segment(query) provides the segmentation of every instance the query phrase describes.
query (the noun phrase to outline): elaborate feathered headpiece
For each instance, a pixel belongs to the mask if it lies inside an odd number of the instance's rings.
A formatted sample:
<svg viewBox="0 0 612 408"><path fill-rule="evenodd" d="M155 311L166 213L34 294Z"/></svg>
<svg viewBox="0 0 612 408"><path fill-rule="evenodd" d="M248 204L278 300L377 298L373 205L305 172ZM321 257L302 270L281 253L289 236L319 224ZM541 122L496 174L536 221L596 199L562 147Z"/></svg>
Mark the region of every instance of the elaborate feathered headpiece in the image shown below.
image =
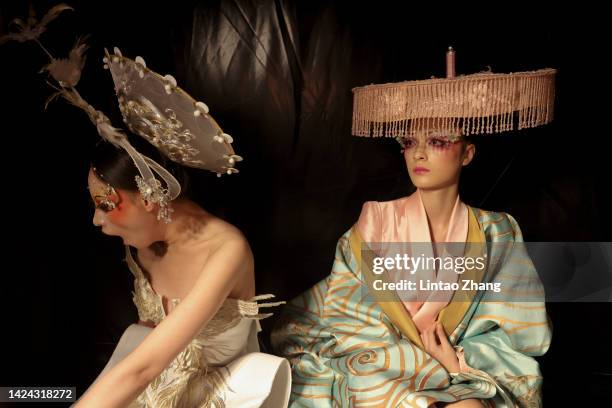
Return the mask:
<svg viewBox="0 0 612 408"><path fill-rule="evenodd" d="M138 56L133 60L123 57L117 47L111 55L107 50L103 60L105 68L110 69L124 122L131 131L147 140L169 159L182 165L214 171L218 176L239 172L234 167L235 163L243 159L232 150L232 137L224 132L210 115L208 107L202 102L198 102L177 86L176 80L170 75L162 76L146 67L145 60ZM135 178L142 198L159 205L158 219L170 222L170 202L180 195L181 187L177 180L158 163L138 152L130 143L125 132L112 126L108 117L85 101L76 89L84 64L87 47L83 39L78 40L66 59L56 59L44 47L37 38L46 30L46 25L64 11L73 9L65 4L54 6L39 23L31 10L27 25L20 20L13 20L21 31L0 37L0 43L12 40L23 42L30 40L36 41L52 60L44 68L58 85L52 85L57 91L49 100L60 96L85 111L103 139L125 150L132 159L140 174Z"/></svg>

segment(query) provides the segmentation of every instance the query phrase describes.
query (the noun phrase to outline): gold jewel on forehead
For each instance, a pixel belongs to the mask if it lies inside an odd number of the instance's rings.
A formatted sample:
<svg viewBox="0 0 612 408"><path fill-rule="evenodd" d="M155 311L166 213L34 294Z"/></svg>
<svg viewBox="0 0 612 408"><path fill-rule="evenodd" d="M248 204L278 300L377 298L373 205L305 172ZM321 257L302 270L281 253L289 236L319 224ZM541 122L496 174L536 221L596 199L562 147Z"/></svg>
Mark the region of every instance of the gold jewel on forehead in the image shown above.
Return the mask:
<svg viewBox="0 0 612 408"><path fill-rule="evenodd" d="M106 185L104 189L104 191L102 195L95 195L94 198L101 197L108 197L112 195L117 196L118 196L115 189L111 186L110 185Z"/></svg>

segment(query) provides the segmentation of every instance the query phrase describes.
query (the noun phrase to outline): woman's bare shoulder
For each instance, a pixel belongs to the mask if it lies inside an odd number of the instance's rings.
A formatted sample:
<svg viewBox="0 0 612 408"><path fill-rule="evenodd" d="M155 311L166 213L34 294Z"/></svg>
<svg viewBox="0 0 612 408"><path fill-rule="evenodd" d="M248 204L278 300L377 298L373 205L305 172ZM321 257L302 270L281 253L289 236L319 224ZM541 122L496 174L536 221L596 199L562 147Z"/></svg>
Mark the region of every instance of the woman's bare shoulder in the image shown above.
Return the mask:
<svg viewBox="0 0 612 408"><path fill-rule="evenodd" d="M191 245L200 246L204 245L213 250L229 245L238 248L242 247L250 251L247 240L241 230L232 224L218 217L203 210L199 211L193 211L189 217L186 217L182 224L182 232L190 243Z"/></svg>

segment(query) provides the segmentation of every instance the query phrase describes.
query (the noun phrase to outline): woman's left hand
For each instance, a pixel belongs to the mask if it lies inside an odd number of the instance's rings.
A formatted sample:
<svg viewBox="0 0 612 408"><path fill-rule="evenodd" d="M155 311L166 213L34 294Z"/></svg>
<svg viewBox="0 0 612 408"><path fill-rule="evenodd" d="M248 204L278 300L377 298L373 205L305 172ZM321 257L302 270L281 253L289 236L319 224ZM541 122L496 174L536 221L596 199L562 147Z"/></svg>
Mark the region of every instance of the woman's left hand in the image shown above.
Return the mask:
<svg viewBox="0 0 612 408"><path fill-rule="evenodd" d="M449 341L440 322L436 322L432 325L421 334L421 338L423 342L426 352L436 359L449 372L460 372L459 362L455 350Z"/></svg>

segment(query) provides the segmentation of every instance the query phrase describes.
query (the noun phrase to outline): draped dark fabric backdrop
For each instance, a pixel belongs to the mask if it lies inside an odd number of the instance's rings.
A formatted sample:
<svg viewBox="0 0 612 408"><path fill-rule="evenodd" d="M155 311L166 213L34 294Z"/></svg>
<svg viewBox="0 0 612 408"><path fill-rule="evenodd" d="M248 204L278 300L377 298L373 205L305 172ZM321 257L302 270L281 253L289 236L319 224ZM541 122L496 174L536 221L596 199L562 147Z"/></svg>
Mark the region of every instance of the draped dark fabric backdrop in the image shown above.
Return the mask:
<svg viewBox="0 0 612 408"><path fill-rule="evenodd" d="M153 70L174 75L180 86L205 103L225 131L233 136L235 151L245 158L238 175L218 177L204 172L191 172L195 201L236 225L246 234L255 255L258 293L274 293L287 301L329 274L337 239L357 220L363 201L395 199L413 191L396 141L351 137L352 88L366 84L444 76L444 52L450 44L456 49L458 74L482 71L509 72L551 67L558 68L556 118L549 127L476 138L477 158L462 174L461 196L470 205L513 214L528 241L611 241L606 192L609 182L610 144L603 104L599 106L606 76L603 14L594 9L565 9L556 4L512 3L498 9L452 6L388 1L366 2L266 0L161 3L75 0L70 3L76 9L53 22L41 39L55 56L64 56L78 35L90 34L88 60L79 88L85 98L121 124L109 74L102 69L103 48L118 46L127 57L142 56ZM0 385L71 385L83 392L106 362L124 328L138 318L130 297L132 278L124 263L121 241L101 235L91 224L92 211L86 186L89 153L99 137L84 114L64 103L54 103L43 113L43 105L51 91L37 72L47 59L34 44L7 43L0 47L0 74L2 78L3 230L5 261L2 274L3 340ZM604 346L611 305L600 303L549 304L554 330L552 349L540 360L545 378L544 398L547 406L601 400L612 371L609 348ZM0 3L0 35L7 32L10 19L27 14L27 3L17 0ZM35 0L34 7L42 13L55 3ZM263 346L275 319L264 321Z"/></svg>

